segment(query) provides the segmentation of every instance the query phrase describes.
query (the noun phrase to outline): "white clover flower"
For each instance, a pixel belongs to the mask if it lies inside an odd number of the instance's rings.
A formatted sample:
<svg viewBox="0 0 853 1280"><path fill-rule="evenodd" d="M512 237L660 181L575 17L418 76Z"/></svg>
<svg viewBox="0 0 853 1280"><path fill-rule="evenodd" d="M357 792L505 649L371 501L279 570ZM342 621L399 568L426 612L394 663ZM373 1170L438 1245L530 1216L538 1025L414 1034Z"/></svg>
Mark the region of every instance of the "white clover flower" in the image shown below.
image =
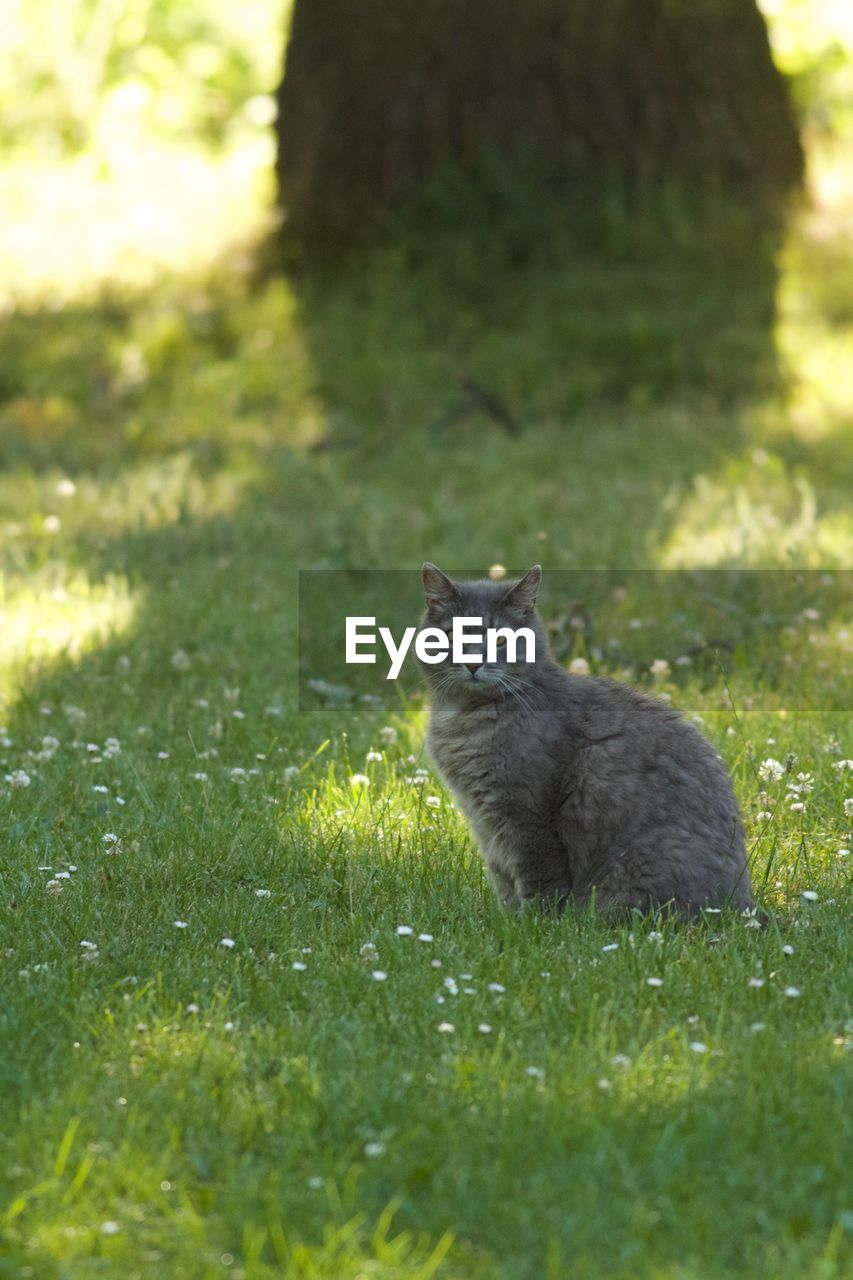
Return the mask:
<svg viewBox="0 0 853 1280"><path fill-rule="evenodd" d="M658 658L652 663L649 670L655 680L664 680L670 673L671 669L667 660Z"/></svg>
<svg viewBox="0 0 853 1280"><path fill-rule="evenodd" d="M441 1033L450 1034L454 1032L455 1028L454 1024L445 1021L438 1024L437 1030Z"/></svg>
<svg viewBox="0 0 853 1280"><path fill-rule="evenodd" d="M442 967L442 961L437 958L433 958L430 963L433 968L437 969Z"/></svg>
<svg viewBox="0 0 853 1280"><path fill-rule="evenodd" d="M106 759L111 759L121 754L122 750L120 742L116 737L110 737L106 739L103 751L103 757Z"/></svg>
<svg viewBox="0 0 853 1280"><path fill-rule="evenodd" d="M184 650L178 649L173 654L171 658L171 664L175 670L184 671L189 669L191 665L189 656Z"/></svg>
<svg viewBox="0 0 853 1280"><path fill-rule="evenodd" d="M352 774L349 780L351 787L355 788L370 785L370 779L367 775L361 774Z"/></svg>
<svg viewBox="0 0 853 1280"><path fill-rule="evenodd" d="M663 980L658 977L648 977L645 979L646 985L657 988L663 986Z"/></svg>
<svg viewBox="0 0 853 1280"><path fill-rule="evenodd" d="M283 779L287 784L295 781L300 777L301 771L299 767L295 766L287 766L283 772Z"/></svg>
<svg viewBox="0 0 853 1280"><path fill-rule="evenodd" d="M782 948L782 953L789 956L794 954L794 947L790 944L785 944Z"/></svg>
<svg viewBox="0 0 853 1280"><path fill-rule="evenodd" d="M494 993L503 994L506 990L505 986L496 982L488 983L487 989Z"/></svg>
<svg viewBox="0 0 853 1280"><path fill-rule="evenodd" d="M401 937L413 936L413 927L406 925L398 925L396 929L396 934Z"/></svg>
<svg viewBox="0 0 853 1280"><path fill-rule="evenodd" d="M582 657L575 657L570 663L568 669L569 673L578 676L586 676L590 674L590 666L588 660Z"/></svg>
<svg viewBox="0 0 853 1280"><path fill-rule="evenodd" d="M793 986L789 986L784 989L783 993L786 997L793 998L798 998L801 994L800 989Z"/></svg>
<svg viewBox="0 0 853 1280"><path fill-rule="evenodd" d="M769 757L763 761L759 767L758 772L760 778L765 781L777 781L785 774L785 768L779 760Z"/></svg>
<svg viewBox="0 0 853 1280"><path fill-rule="evenodd" d="M417 935L417 941L425 943L432 943L434 940L433 935L428 933L421 933Z"/></svg>
<svg viewBox="0 0 853 1280"><path fill-rule="evenodd" d="M832 768L839 773L843 773L853 771L853 760L849 759L841 759L832 763Z"/></svg>
<svg viewBox="0 0 853 1280"><path fill-rule="evenodd" d="M383 982L387 980L387 972L377 969L372 971L372 978L378 982Z"/></svg>
<svg viewBox="0 0 853 1280"><path fill-rule="evenodd" d="M795 802L790 805L790 811L793 813L800 813L805 812L806 808L806 804L803 802Z"/></svg>
<svg viewBox="0 0 853 1280"><path fill-rule="evenodd" d="M392 745L396 744L398 737L397 730L391 726L385 726L380 730L379 735L382 742L387 745Z"/></svg>
<svg viewBox="0 0 853 1280"><path fill-rule="evenodd" d="M197 1014L199 1011L199 1005L194 1002L188 1003L185 1008L185 1011L192 1014Z"/></svg>
<svg viewBox="0 0 853 1280"><path fill-rule="evenodd" d="M693 1052L703 1054L708 1052L708 1046L702 1042L698 1041L693 1041L689 1043L689 1049Z"/></svg>
<svg viewBox="0 0 853 1280"><path fill-rule="evenodd" d="M59 896L63 890L63 885L59 879L54 878L46 882L46 892L51 896Z"/></svg>
<svg viewBox="0 0 853 1280"><path fill-rule="evenodd" d="M441 799L437 796L431 795L426 797L425 802L426 806L433 808L437 808L441 807Z"/></svg>
<svg viewBox="0 0 853 1280"><path fill-rule="evenodd" d="M531 1065L526 1068L526 1074L530 1077L539 1079L544 1078L545 1074L544 1069L533 1065Z"/></svg>
<svg viewBox="0 0 853 1280"><path fill-rule="evenodd" d="M121 1229L120 1224L112 1220L106 1220L101 1225L101 1233L107 1236L113 1236L119 1233Z"/></svg>
<svg viewBox="0 0 853 1280"><path fill-rule="evenodd" d="M806 902L814 902L818 900L818 895L816 891L810 890L804 890L801 894L801 898Z"/></svg>
<svg viewBox="0 0 853 1280"><path fill-rule="evenodd" d="M188 928L188 922L181 920L174 920L174 927L182 930Z"/></svg>
<svg viewBox="0 0 853 1280"><path fill-rule="evenodd" d="M451 976L447 976L444 980L444 986L451 995L456 996L458 993L458 986L455 979Z"/></svg>
<svg viewBox="0 0 853 1280"><path fill-rule="evenodd" d="M606 1078L602 1078L597 1081L597 1087L603 1092L608 1092L612 1090L612 1084L610 1080Z"/></svg>
<svg viewBox="0 0 853 1280"><path fill-rule="evenodd" d="M236 945L235 940L229 937L223 937L220 942L220 946L224 947L228 949L233 949Z"/></svg>
<svg viewBox="0 0 853 1280"><path fill-rule="evenodd" d="M607 944L602 947L602 952L606 953L616 951L619 947L619 943L613 943Z"/></svg>
<svg viewBox="0 0 853 1280"><path fill-rule="evenodd" d="M761 989L765 984L765 980L757 977L751 977L748 982L748 987L755 989Z"/></svg>
<svg viewBox="0 0 853 1280"><path fill-rule="evenodd" d="M378 958L378 952L373 942L366 942L360 949L360 955L362 959L369 963L374 963Z"/></svg>
<svg viewBox="0 0 853 1280"><path fill-rule="evenodd" d="M853 797L849 798L846 798L843 803L843 811L846 817L853 816Z"/></svg>
<svg viewBox="0 0 853 1280"><path fill-rule="evenodd" d="M756 821L763 822L769 821L772 817L772 812L765 810L761 810L756 815Z"/></svg>
<svg viewBox="0 0 853 1280"><path fill-rule="evenodd" d="M5 781L12 787L17 789L29 787L31 783L31 777L23 769L18 769L9 774L5 775Z"/></svg>
<svg viewBox="0 0 853 1280"><path fill-rule="evenodd" d="M625 1068L629 1066L631 1062L631 1058L622 1053L618 1053L611 1058L611 1065L617 1068Z"/></svg>
<svg viewBox="0 0 853 1280"><path fill-rule="evenodd" d="M758 1021L751 1024L749 1029L751 1033L755 1034L764 1031L766 1025L764 1022Z"/></svg>
<svg viewBox="0 0 853 1280"><path fill-rule="evenodd" d="M112 832L107 832L102 835L101 839L103 844L115 844L119 843L119 836Z"/></svg>
<svg viewBox="0 0 853 1280"><path fill-rule="evenodd" d="M255 894L256 898L262 899L270 897L272 892L269 888L259 888L255 890Z"/></svg>
<svg viewBox="0 0 853 1280"><path fill-rule="evenodd" d="M298 961L293 961L291 967L295 971L299 972L303 972L307 970L307 966L304 962Z"/></svg>
<svg viewBox="0 0 853 1280"><path fill-rule="evenodd" d="M487 1023L479 1023L477 1029L479 1033L485 1034L489 1034L492 1029L491 1025Z"/></svg>
<svg viewBox="0 0 853 1280"><path fill-rule="evenodd" d="M194 772L192 776L194 780L204 783L209 781L209 776L206 772L202 771Z"/></svg>
<svg viewBox="0 0 853 1280"><path fill-rule="evenodd" d="M370 1158L375 1158L384 1154L386 1150L386 1143L379 1141L372 1141L364 1145L364 1154Z"/></svg>
<svg viewBox="0 0 853 1280"><path fill-rule="evenodd" d="M231 780L239 784L245 783L247 776L247 772L245 768L239 767L235 767L230 770Z"/></svg>
<svg viewBox="0 0 853 1280"><path fill-rule="evenodd" d="M366 755L366 761L369 763L378 763L382 762L382 754L374 750L369 750Z"/></svg>

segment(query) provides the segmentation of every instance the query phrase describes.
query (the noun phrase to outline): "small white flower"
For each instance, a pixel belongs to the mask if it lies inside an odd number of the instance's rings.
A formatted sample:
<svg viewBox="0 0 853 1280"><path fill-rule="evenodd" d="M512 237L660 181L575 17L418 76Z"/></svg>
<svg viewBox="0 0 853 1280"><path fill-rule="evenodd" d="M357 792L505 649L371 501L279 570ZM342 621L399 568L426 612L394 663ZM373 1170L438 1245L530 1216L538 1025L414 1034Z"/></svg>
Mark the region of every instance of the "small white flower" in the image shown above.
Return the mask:
<svg viewBox="0 0 853 1280"><path fill-rule="evenodd" d="M174 927L182 930L188 928L188 922L181 920L174 920Z"/></svg>
<svg viewBox="0 0 853 1280"><path fill-rule="evenodd" d="M806 806L804 802L795 802L790 805L790 811L793 813L800 813L805 812Z"/></svg>
<svg viewBox="0 0 853 1280"><path fill-rule="evenodd" d="M751 1024L749 1029L751 1033L758 1033L764 1031L766 1024L763 1022L758 1021Z"/></svg>
<svg viewBox="0 0 853 1280"><path fill-rule="evenodd" d="M454 996L458 994L458 987L456 981L452 976L449 976L444 979L444 986L450 994Z"/></svg>
<svg viewBox="0 0 853 1280"><path fill-rule="evenodd" d="M689 1049L693 1052L701 1054L708 1052L708 1046L702 1042L698 1041L693 1041L689 1043Z"/></svg>
<svg viewBox="0 0 853 1280"><path fill-rule="evenodd" d="M397 936L403 937L412 936L414 931L411 926L405 925L398 925L396 929Z"/></svg>
<svg viewBox="0 0 853 1280"><path fill-rule="evenodd" d="M760 822L764 822L769 821L772 817L772 812L765 810L761 810L756 815L756 820Z"/></svg>
<svg viewBox="0 0 853 1280"><path fill-rule="evenodd" d="M417 941L426 943L430 943L434 941L433 935L428 933L421 933L417 935Z"/></svg>
<svg viewBox="0 0 853 1280"><path fill-rule="evenodd" d="M157 759L162 760L166 760L170 758L170 753L164 750L162 750L157 752Z"/></svg>
<svg viewBox="0 0 853 1280"><path fill-rule="evenodd" d="M199 1006L196 1002L192 1002L186 1005L186 1012L196 1014L199 1012Z"/></svg>
<svg viewBox="0 0 853 1280"><path fill-rule="evenodd" d="M590 674L590 666L588 660L582 657L576 657L570 662L568 670L572 675L585 676Z"/></svg>
<svg viewBox="0 0 853 1280"><path fill-rule="evenodd" d="M611 1062L612 1065L617 1068L625 1068L629 1066L631 1061L630 1057L622 1053L618 1053L612 1057Z"/></svg>
<svg viewBox="0 0 853 1280"><path fill-rule="evenodd" d="M307 966L304 962L298 961L294 961L291 966L293 970L299 972L303 972L307 970Z"/></svg>
<svg viewBox="0 0 853 1280"><path fill-rule="evenodd" d="M108 794L109 788L105 785L101 784L97 784L92 787L93 792L100 794Z"/></svg>
<svg viewBox="0 0 853 1280"><path fill-rule="evenodd" d="M755 989L761 989L765 984L765 980L757 977L751 977L748 982L748 987Z"/></svg>
<svg viewBox="0 0 853 1280"><path fill-rule="evenodd" d="M846 817L853 816L853 797L844 799L843 810Z"/></svg>
<svg viewBox="0 0 853 1280"><path fill-rule="evenodd" d="M793 998L798 998L801 993L800 989L793 986L789 986L784 989L783 993L786 997Z"/></svg>
<svg viewBox="0 0 853 1280"><path fill-rule="evenodd" d="M382 763L382 753L372 750L367 752L366 757L366 761L369 763Z"/></svg>
<svg viewBox="0 0 853 1280"><path fill-rule="evenodd" d="M385 971L378 969L372 971L372 977L375 981L380 982L384 982L387 978L387 974Z"/></svg>
<svg viewBox="0 0 853 1280"><path fill-rule="evenodd" d="M119 838L117 834L110 832L108 832L102 835L101 839L104 844L114 844L119 843Z"/></svg>
<svg viewBox="0 0 853 1280"><path fill-rule="evenodd" d="M74 481L69 478L62 478L57 483L56 488L56 492L59 496L66 497L74 496L77 490Z"/></svg>
<svg viewBox="0 0 853 1280"><path fill-rule="evenodd" d="M496 982L488 983L487 989L492 992L500 994L505 993L506 989L504 985Z"/></svg>
<svg viewBox="0 0 853 1280"><path fill-rule="evenodd" d="M113 1236L119 1233L121 1229L119 1224L112 1220L106 1220L101 1225L101 1233L107 1236Z"/></svg>
<svg viewBox="0 0 853 1280"><path fill-rule="evenodd" d="M849 849L845 848L839 848L836 852L836 856L840 858L844 858L849 856Z"/></svg>
<svg viewBox="0 0 853 1280"><path fill-rule="evenodd" d="M369 963L374 963L378 958L378 953L374 943L370 942L366 942L360 949L360 955L362 959Z"/></svg>
<svg viewBox="0 0 853 1280"><path fill-rule="evenodd" d="M353 774L349 780L350 784L353 788L370 785L370 780L368 776L363 774Z"/></svg>
<svg viewBox="0 0 853 1280"><path fill-rule="evenodd" d="M23 769L18 769L9 774L5 775L5 780L12 788L25 788L30 786L31 782L31 777Z"/></svg>
<svg viewBox="0 0 853 1280"><path fill-rule="evenodd" d="M832 768L839 773L843 773L853 771L853 760L849 759L842 759L832 763Z"/></svg>
<svg viewBox="0 0 853 1280"><path fill-rule="evenodd" d="M603 1092L608 1092L612 1090L612 1082L606 1078L602 1078L597 1081L597 1087Z"/></svg>
<svg viewBox="0 0 853 1280"><path fill-rule="evenodd" d="M619 943L610 943L602 947L602 952L607 953L612 952L619 949Z"/></svg>
<svg viewBox="0 0 853 1280"><path fill-rule="evenodd" d="M397 741L398 736L395 728L391 726L385 726L380 730L379 735L382 742L387 745L394 745Z"/></svg>
<svg viewBox="0 0 853 1280"><path fill-rule="evenodd" d="M532 1078L544 1078L545 1073L543 1069L536 1066L531 1065L526 1068L526 1074Z"/></svg>
<svg viewBox="0 0 853 1280"><path fill-rule="evenodd" d="M209 777L207 773L203 771L198 771L192 775L194 780L204 783L209 781Z"/></svg>
<svg viewBox="0 0 853 1280"><path fill-rule="evenodd" d="M171 664L175 670L185 671L189 669L191 664L189 656L183 649L178 649L172 655L171 660Z"/></svg>
<svg viewBox="0 0 853 1280"><path fill-rule="evenodd" d="M818 893L812 890L804 890L801 894L802 899L807 902L814 902L818 900Z"/></svg>
<svg viewBox="0 0 853 1280"><path fill-rule="evenodd" d="M61 882L57 877L46 882L46 892L51 896L57 896L61 894L63 890L63 886Z"/></svg>
<svg viewBox="0 0 853 1280"><path fill-rule="evenodd" d="M442 961L437 958L433 958L430 963L433 968L437 969L442 967Z"/></svg>
<svg viewBox="0 0 853 1280"><path fill-rule="evenodd" d="M480 1033L485 1034L489 1034L492 1029L491 1025L487 1023L480 1023L477 1028Z"/></svg>
<svg viewBox="0 0 853 1280"><path fill-rule="evenodd" d="M321 1189L323 1186L323 1179L319 1176L315 1175L307 1178L307 1184L310 1189L315 1190Z"/></svg>
<svg viewBox="0 0 853 1280"><path fill-rule="evenodd" d="M663 986L663 980L658 977L648 977L645 979L646 985L657 988Z"/></svg>
<svg viewBox="0 0 853 1280"><path fill-rule="evenodd" d="M794 954L794 949L793 945L789 944L785 944L782 948L783 953L789 956Z"/></svg>
<svg viewBox="0 0 853 1280"><path fill-rule="evenodd" d="M45 517L43 525L45 532L53 534L59 532L61 525L60 518L54 514L52 514Z"/></svg>
<svg viewBox="0 0 853 1280"><path fill-rule="evenodd" d="M448 1034L453 1033L455 1029L454 1024L447 1022L443 1022L438 1025L437 1030L441 1033Z"/></svg>
<svg viewBox="0 0 853 1280"><path fill-rule="evenodd" d="M386 1150L386 1144L380 1141L372 1141L364 1145L364 1151L365 1155L371 1158L375 1158L384 1154Z"/></svg>
<svg viewBox="0 0 853 1280"><path fill-rule="evenodd" d="M255 890L255 894L256 898L262 899L270 897L272 892L269 888L259 888Z"/></svg>
<svg viewBox="0 0 853 1280"><path fill-rule="evenodd" d="M230 770L230 776L232 781L242 784L246 780L247 774L245 768L239 767L235 767Z"/></svg>
<svg viewBox="0 0 853 1280"><path fill-rule="evenodd" d="M670 666L667 660L663 659L657 659L650 665L650 672L655 680L664 680L670 673Z"/></svg>
<svg viewBox="0 0 853 1280"><path fill-rule="evenodd" d="M283 772L283 779L287 784L298 780L301 774L300 768L296 766L287 766Z"/></svg>
<svg viewBox="0 0 853 1280"><path fill-rule="evenodd" d="M236 945L235 940L229 937L225 937L221 939L220 945L228 949L233 949Z"/></svg>
<svg viewBox="0 0 853 1280"><path fill-rule="evenodd" d="M435 808L441 807L441 799L437 796L431 795L426 797L425 803L428 807Z"/></svg>
<svg viewBox="0 0 853 1280"><path fill-rule="evenodd" d="M765 781L777 781L785 774L785 768L780 761L774 758L770 757L763 761L758 770L759 777Z"/></svg>

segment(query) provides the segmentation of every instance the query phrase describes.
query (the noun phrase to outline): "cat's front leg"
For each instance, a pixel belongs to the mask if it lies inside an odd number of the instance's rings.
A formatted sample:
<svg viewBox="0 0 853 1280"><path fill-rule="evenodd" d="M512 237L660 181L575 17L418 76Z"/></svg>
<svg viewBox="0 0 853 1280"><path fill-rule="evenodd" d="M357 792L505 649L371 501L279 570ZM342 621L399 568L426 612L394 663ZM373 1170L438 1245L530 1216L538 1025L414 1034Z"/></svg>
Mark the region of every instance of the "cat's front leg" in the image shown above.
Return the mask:
<svg viewBox="0 0 853 1280"><path fill-rule="evenodd" d="M487 875L497 898L504 906L513 907L521 904L516 888L515 880L502 865L494 863L486 862Z"/></svg>

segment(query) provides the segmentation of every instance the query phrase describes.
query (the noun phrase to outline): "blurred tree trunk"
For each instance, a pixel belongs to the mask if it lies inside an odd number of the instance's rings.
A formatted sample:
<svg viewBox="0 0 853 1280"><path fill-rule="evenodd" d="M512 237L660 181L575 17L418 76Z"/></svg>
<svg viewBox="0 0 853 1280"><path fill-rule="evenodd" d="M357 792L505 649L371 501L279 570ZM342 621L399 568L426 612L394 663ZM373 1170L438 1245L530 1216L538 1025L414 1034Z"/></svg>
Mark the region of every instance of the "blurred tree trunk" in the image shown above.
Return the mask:
<svg viewBox="0 0 853 1280"><path fill-rule="evenodd" d="M754 0L295 0L285 73L279 92L278 171L281 200L291 227L304 239L330 230L352 232L371 223L377 212L417 208L440 175L453 172L476 185L481 175L497 189L531 181L579 203L614 191L635 200L671 187L696 195L732 192L747 203L759 204L788 190L801 175L803 154L783 81L772 61L764 22Z"/></svg>

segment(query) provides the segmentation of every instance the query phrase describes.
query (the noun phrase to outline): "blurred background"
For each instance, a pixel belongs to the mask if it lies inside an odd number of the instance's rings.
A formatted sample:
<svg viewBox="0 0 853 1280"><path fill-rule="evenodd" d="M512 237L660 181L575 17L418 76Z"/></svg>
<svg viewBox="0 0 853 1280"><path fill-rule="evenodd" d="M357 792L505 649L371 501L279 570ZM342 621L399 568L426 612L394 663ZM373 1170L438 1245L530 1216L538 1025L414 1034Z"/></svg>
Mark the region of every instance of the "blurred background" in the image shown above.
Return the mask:
<svg viewBox="0 0 853 1280"><path fill-rule="evenodd" d="M301 567L413 566L426 556L458 565L544 562L558 568L847 564L851 544L850 358L853 311L853 14L840 0L776 0L637 5L603 20L585 0L571 5L469 6L470 25L454 28L441 5L304 4L265 0L11 0L0 30L0 433L6 636L32 636L33 656L147 613L153 631L165 628L174 563L199 546L206 592L221 560L240 564L247 597Z"/></svg>

